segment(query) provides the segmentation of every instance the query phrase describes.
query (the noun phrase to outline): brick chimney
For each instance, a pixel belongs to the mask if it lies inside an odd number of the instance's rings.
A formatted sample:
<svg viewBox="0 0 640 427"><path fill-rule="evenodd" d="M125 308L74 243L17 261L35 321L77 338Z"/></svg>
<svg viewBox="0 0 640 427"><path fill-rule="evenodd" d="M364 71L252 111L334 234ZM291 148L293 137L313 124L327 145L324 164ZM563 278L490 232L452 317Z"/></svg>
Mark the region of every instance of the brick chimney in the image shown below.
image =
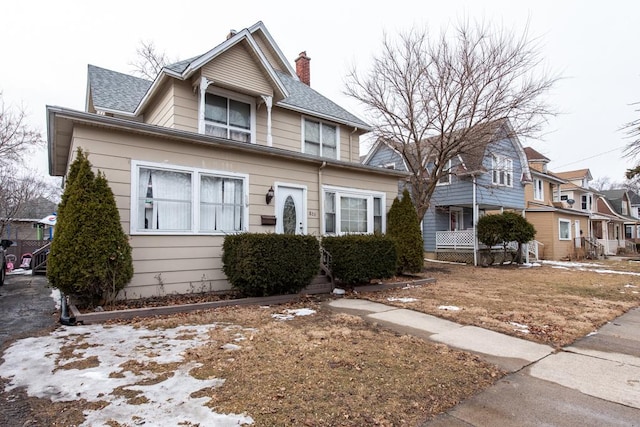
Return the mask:
<svg viewBox="0 0 640 427"><path fill-rule="evenodd" d="M295 60L296 66L296 72L301 82L305 83L306 85L310 86L310 58L306 55L306 51L304 51L299 54L299 57Z"/></svg>

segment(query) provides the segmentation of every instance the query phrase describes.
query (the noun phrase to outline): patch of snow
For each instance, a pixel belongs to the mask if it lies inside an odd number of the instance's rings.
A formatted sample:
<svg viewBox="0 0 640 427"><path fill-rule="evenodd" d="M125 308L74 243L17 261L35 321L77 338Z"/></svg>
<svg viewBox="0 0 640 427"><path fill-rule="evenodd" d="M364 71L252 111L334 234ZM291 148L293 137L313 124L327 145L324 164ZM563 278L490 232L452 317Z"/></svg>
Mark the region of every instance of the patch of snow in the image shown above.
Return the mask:
<svg viewBox="0 0 640 427"><path fill-rule="evenodd" d="M399 302L406 303L418 301L416 298L404 297L388 297L387 300L393 302Z"/></svg>
<svg viewBox="0 0 640 427"><path fill-rule="evenodd" d="M456 306L452 306L442 305L438 307L439 310L454 311L459 311L460 309L460 308Z"/></svg>
<svg viewBox="0 0 640 427"><path fill-rule="evenodd" d="M597 334L597 331L593 331L586 335L587 337L592 336Z"/></svg>
<svg viewBox="0 0 640 427"><path fill-rule="evenodd" d="M58 288L52 288L52 293L51 291L50 297L54 300L56 309L59 310L61 309L61 294Z"/></svg>
<svg viewBox="0 0 640 427"><path fill-rule="evenodd" d="M241 349L241 346L234 344L229 343L222 345L220 348L226 351L236 351Z"/></svg>
<svg viewBox="0 0 640 427"><path fill-rule="evenodd" d="M567 267L602 267L602 264L594 263L569 262L563 261L555 261L545 260L541 262L546 265L551 265Z"/></svg>
<svg viewBox="0 0 640 427"><path fill-rule="evenodd" d="M508 323L516 328L514 330L521 333L526 334L530 333L528 325L522 324L515 322L510 322Z"/></svg>
<svg viewBox="0 0 640 427"><path fill-rule="evenodd" d="M343 289L339 288L334 288L332 292L335 295L343 295L347 292Z"/></svg>
<svg viewBox="0 0 640 427"><path fill-rule="evenodd" d="M539 263L533 262L535 263L524 263L520 265L520 268L528 268L537 267L541 267L541 264Z"/></svg>
<svg viewBox="0 0 640 427"><path fill-rule="evenodd" d="M606 274L618 274L625 275L640 276L640 273L636 272L622 271L611 270L601 269L597 269L593 270L586 270L588 271L592 271L597 273Z"/></svg>
<svg viewBox="0 0 640 427"><path fill-rule="evenodd" d="M240 414L219 414L205 406L210 398L193 398L191 393L209 387L219 387L224 383L224 379L217 378L202 380L193 377L188 373L202 364L194 362L184 362L184 352L210 342L209 331L220 326L214 324L160 329L134 328L128 325L107 326L103 325L83 325L72 327L61 327L48 336L27 338L14 342L3 354L4 361L0 366L0 375L8 380L5 391L24 386L28 395L58 401L71 401L83 399L108 402L104 408L84 411L87 420L81 426L105 425L109 422L125 425L139 424L156 425L210 425L231 426L254 423L252 417ZM151 385L139 385L157 377L150 371L135 373L120 368L128 361L163 364L176 362L180 364L173 376ZM118 387L142 392L139 396L148 399L146 403L133 405L111 393ZM83 368L64 369L64 365L74 360L83 360L95 357L99 365ZM74 358L59 359L63 348L71 345L84 345L74 353Z"/></svg>
<svg viewBox="0 0 640 427"><path fill-rule="evenodd" d="M311 309L305 308L300 309L289 309L284 312L286 313L280 313L272 314L272 317L277 320L282 320L284 321L291 320L297 316L305 316L312 315L316 313L316 311Z"/></svg>
<svg viewBox="0 0 640 427"><path fill-rule="evenodd" d="M637 286L631 284L627 284L623 286L626 288L637 288Z"/></svg>

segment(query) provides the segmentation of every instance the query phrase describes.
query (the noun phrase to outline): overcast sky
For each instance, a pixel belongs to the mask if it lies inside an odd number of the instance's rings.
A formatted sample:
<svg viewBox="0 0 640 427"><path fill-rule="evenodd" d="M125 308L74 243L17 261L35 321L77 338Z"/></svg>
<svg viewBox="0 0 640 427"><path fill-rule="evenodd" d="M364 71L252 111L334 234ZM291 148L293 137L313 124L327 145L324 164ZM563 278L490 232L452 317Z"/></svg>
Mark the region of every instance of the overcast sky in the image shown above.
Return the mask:
<svg viewBox="0 0 640 427"><path fill-rule="evenodd" d="M353 64L366 69L380 46L384 32L393 35L416 26L438 28L454 24L463 16L485 20L519 31L529 20L531 37L540 37L541 49L547 67L564 76L548 98L563 114L551 120L542 140L523 141L551 159L550 168L556 172L589 167L595 179L607 177L614 181L623 181L625 171L633 162L623 157L622 151L628 141L619 127L640 115L631 104L640 100L640 58L638 54L640 1L543 1L529 2L476 0L472 1L340 1L328 0L317 2L246 0L241 2L189 1L184 2L116 0L106 2L40 1L9 0L3 3L0 19L0 87L6 104L24 105L34 126L45 132L45 104L85 110L87 63L129 74L141 40L150 40L172 58L183 59L204 53L224 40L230 29L240 30L262 20L291 64L303 49L311 58L311 87L365 119L363 108L343 94L345 76ZM34 159L40 170L47 171L46 155L42 154Z"/></svg>

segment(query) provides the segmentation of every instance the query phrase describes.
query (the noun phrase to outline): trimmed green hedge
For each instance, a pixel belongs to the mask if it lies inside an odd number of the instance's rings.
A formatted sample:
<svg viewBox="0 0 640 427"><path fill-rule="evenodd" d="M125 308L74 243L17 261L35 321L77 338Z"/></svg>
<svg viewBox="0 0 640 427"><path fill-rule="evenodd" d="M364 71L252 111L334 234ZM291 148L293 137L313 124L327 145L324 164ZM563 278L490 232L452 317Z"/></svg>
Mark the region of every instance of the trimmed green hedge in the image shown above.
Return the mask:
<svg viewBox="0 0 640 427"><path fill-rule="evenodd" d="M346 235L344 236L331 236L322 238L322 245L331 255L331 269L335 278L346 284L368 283L372 279L379 279L391 277L396 273L397 252L394 242L390 237L382 235Z"/></svg>
<svg viewBox="0 0 640 427"><path fill-rule="evenodd" d="M318 240L313 236L255 233L245 233L226 236L223 245L223 270L233 287L246 296L265 296L297 293L310 284L314 276L318 274L320 266L320 253Z"/></svg>

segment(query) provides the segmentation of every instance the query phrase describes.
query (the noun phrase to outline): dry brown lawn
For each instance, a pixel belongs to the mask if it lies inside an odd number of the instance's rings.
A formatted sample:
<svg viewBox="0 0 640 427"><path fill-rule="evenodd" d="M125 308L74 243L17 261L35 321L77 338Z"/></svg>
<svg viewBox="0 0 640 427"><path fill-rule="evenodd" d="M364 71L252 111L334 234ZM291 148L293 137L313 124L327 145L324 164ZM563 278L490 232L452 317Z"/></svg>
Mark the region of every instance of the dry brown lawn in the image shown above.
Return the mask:
<svg viewBox="0 0 640 427"><path fill-rule="evenodd" d="M256 426L416 426L493 384L505 373L473 355L413 337L392 332L355 316L332 312L320 299L310 298L284 306L261 307L241 306L124 322L139 328L160 329L192 324L227 324L235 327L210 329L208 343L185 352L183 363L197 362L198 366L189 373L199 379L223 378L226 382L221 387L201 389L193 397L210 397L208 405L218 413L243 413L253 417ZM475 325L557 346L568 344L640 303L640 276L561 269L544 266L525 269L510 266L485 268L428 263L424 275L437 279L436 283L411 288L350 295L418 310L462 323ZM77 425L83 421L82 409L95 409L108 403L81 400L54 403L26 396L23 390L0 393L1 407L27 414L26 418L42 425ZM159 382L174 375L175 363L160 364L131 361L115 367L120 372L153 371ZM56 369L81 369L95 365L96 359L74 360L83 343L69 342L60 355ZM271 315L296 308L314 309L315 314L284 321L274 319ZM640 265L626 261L604 263L601 268L640 273ZM110 393L126 399L130 405L143 404L145 400L121 386ZM221 344L234 341L238 328L252 332L235 351L225 350ZM395 298L414 298L415 302L388 301ZM461 310L442 310L439 306L455 306ZM126 425L113 421L112 426Z"/></svg>
<svg viewBox="0 0 640 427"><path fill-rule="evenodd" d="M485 268L462 265L426 263L425 276L436 278L436 283L413 288L363 294L359 292L358 297L415 310L445 318L459 323L473 325L558 347L567 345L592 332L602 325L632 308L640 305L640 263L626 260L605 260L597 262L597 266L586 266L562 268L544 263L538 267L524 268L516 266L496 266ZM397 301L404 298L416 299L411 302ZM455 306L460 310L444 309Z"/></svg>

